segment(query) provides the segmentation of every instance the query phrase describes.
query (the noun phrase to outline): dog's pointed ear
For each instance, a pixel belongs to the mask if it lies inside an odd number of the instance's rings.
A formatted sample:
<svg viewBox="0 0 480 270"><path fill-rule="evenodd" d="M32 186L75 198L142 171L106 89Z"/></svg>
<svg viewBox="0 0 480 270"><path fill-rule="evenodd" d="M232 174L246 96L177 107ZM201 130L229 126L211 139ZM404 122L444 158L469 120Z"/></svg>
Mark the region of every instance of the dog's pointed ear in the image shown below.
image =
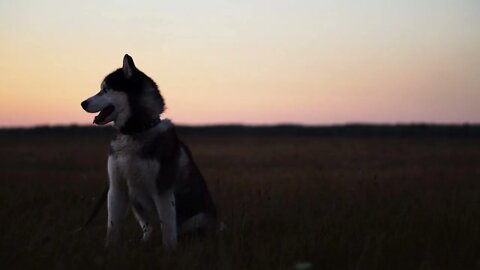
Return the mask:
<svg viewBox="0 0 480 270"><path fill-rule="evenodd" d="M123 59L123 67L122 67L125 77L130 78L136 70L136 68L132 57L127 54L126 53Z"/></svg>

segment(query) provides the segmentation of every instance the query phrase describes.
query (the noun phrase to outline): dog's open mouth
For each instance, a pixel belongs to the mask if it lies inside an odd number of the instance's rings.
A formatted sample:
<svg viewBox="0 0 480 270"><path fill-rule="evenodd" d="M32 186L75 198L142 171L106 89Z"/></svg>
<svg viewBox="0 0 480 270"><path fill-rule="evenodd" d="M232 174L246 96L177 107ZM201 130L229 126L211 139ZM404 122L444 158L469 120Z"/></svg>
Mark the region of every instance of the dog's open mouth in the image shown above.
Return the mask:
<svg viewBox="0 0 480 270"><path fill-rule="evenodd" d="M112 120L109 116L114 112L115 108L113 105L108 105L108 106L101 110L99 114L96 116L95 117L93 123L99 125L104 125L112 121L113 119Z"/></svg>

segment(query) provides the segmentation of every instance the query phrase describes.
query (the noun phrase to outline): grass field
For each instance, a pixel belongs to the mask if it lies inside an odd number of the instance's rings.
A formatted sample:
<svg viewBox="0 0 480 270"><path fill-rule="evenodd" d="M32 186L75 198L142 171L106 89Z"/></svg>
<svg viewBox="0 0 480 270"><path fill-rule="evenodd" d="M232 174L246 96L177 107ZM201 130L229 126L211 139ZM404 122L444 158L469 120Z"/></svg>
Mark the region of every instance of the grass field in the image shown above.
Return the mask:
<svg viewBox="0 0 480 270"><path fill-rule="evenodd" d="M0 269L270 269L293 269L297 262L311 262L315 269L480 269L480 139L404 138L349 138L345 137L240 135L206 136L189 135L183 138L189 145L208 183L222 219L229 226L227 231L214 235L182 239L176 252L170 255L162 250L159 235L148 245L139 243L141 232L131 214L128 219L126 248L112 252L103 249L106 215L104 208L87 230L76 234L72 233L88 216L106 181L106 158L109 138L105 136L60 136L25 135L1 137L0 145Z"/></svg>

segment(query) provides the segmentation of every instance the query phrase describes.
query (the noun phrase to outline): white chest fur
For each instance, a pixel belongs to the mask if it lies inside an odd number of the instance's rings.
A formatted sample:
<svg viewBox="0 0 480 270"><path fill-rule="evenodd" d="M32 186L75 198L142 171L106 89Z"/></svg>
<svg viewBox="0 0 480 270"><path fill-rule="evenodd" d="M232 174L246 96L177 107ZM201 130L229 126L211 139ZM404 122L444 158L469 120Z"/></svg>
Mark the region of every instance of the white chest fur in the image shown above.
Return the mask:
<svg viewBox="0 0 480 270"><path fill-rule="evenodd" d="M160 165L158 161L154 159L148 159L141 156L142 144L138 141L132 139L128 136L119 136L111 145L113 153L109 156L108 163L108 167L111 185L126 185L131 196L134 196L155 191L155 182L160 169Z"/></svg>

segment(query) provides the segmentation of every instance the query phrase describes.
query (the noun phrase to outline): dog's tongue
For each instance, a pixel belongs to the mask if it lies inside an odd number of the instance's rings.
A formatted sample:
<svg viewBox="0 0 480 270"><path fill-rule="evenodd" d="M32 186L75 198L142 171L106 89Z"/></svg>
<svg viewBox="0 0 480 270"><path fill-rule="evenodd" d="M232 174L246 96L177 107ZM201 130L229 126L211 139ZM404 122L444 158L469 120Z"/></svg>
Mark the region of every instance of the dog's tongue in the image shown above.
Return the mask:
<svg viewBox="0 0 480 270"><path fill-rule="evenodd" d="M95 116L93 123L99 125L103 125L113 120L108 120L107 117L114 111L114 107L111 105L107 106L107 107L100 111L99 115Z"/></svg>

